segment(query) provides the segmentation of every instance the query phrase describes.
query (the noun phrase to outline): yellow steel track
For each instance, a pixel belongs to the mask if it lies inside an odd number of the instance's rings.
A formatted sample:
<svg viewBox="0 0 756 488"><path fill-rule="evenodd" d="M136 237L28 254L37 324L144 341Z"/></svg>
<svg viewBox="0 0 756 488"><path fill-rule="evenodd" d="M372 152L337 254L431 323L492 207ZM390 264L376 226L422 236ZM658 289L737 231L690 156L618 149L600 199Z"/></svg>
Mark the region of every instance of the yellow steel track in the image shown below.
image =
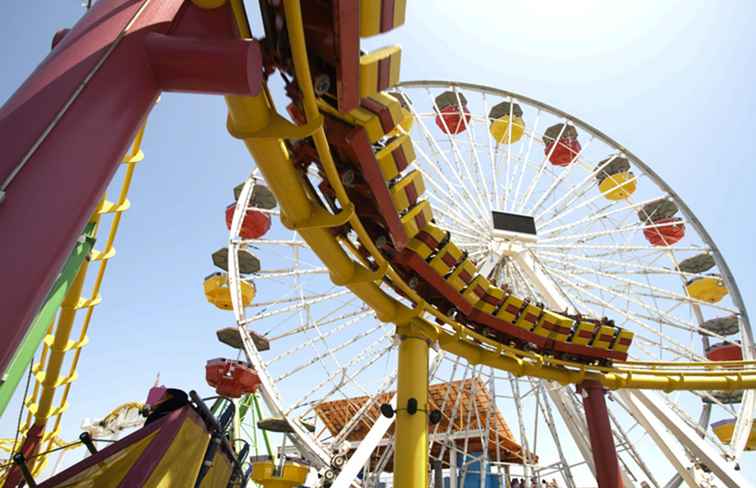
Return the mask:
<svg viewBox="0 0 756 488"><path fill-rule="evenodd" d="M734 390L756 388L756 361L710 362L616 362L610 368L562 360L507 346L480 335L438 311L410 288L389 264L365 230L343 186L329 148L311 79L299 0L284 0L287 27L298 82L302 93L307 122L306 126L292 126L278 115L268 94L264 92L255 97L227 96L226 101L229 108L228 129L233 136L243 141L278 199L282 212L282 220L286 226L297 231L328 268L333 283L347 287L373 309L381 321L423 329L417 332L434 339L442 349L463 357L473 364L484 364L520 375L534 376L568 385L594 379L609 388L632 388L665 390ZM342 210L337 215L328 212L306 186L302 175L296 170L283 139L313 137L327 181L334 190ZM373 261L372 267L356 253L352 244L333 235L328 229L349 223ZM411 309L388 294L380 286L381 280L387 280L418 305ZM246 37L252 37L239 0L232 0L240 32ZM436 325L423 318L424 313L432 316L442 325Z"/></svg>

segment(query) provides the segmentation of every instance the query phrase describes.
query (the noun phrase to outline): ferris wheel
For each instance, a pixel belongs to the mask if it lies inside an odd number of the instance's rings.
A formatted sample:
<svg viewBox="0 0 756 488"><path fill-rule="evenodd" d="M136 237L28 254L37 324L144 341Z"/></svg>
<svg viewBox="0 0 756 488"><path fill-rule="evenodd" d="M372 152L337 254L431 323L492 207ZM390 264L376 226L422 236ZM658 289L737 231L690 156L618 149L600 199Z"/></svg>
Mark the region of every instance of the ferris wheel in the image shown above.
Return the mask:
<svg viewBox="0 0 756 488"><path fill-rule="evenodd" d="M690 209L656 173L627 149L575 117L532 99L502 90L461 83L432 81L403 83L392 93L402 106L402 123L374 149L392 153L405 151L389 185L411 200L422 192L433 211L433 224L442 232L425 247L449 245L449 232L459 253L491 284L540 308L548 307L573 321L615 326L634 334L628 360L680 365L752 359L752 331L737 285L717 247ZM296 448L333 486L374 486L391 464L397 361L394 329L377 319L374 311L347 288L332 284L329 271L296 232L269 218L281 215L261 176L255 171L236 195L235 213L228 213L230 229L227 270L237 325L249 332L246 351L261 380L262 397ZM429 397L439 416L430 431L429 453L440 476L448 477L451 486L465 486L465 479L487 480L502 476L556 480L559 486L576 487L595 471L579 392L544 379L513 375L436 349L431 353ZM692 480L702 486L735 486L741 458L749 447L755 392L688 391L657 394L618 389L609 403L611 424L625 486L678 486ZM423 276L405 272L406 283L445 316L462 321L463 310L434 298ZM322 176L313 166L301 165L302 177L312 194L329 203ZM350 170L340 173L345 188L361 184L360 175ZM344 241L360 254L356 237L346 234ZM444 261L444 254L429 251L423 259ZM470 324L479 333L501 339L495 332ZM563 361L586 360L570 354L561 354ZM408 136L413 145L409 150L401 144ZM503 306L493 298L491 311ZM383 282L389 293L402 294Z"/></svg>

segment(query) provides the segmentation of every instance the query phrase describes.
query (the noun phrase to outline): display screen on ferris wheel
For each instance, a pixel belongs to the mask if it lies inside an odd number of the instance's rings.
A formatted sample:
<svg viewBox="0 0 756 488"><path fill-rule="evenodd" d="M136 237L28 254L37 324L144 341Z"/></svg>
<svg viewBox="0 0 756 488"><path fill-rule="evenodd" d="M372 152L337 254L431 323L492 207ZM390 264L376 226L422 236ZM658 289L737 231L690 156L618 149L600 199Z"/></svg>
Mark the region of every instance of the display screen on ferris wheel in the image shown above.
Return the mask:
<svg viewBox="0 0 756 488"><path fill-rule="evenodd" d="M1 440L0 487L108 486L465 488L751 486L756 377L751 326L740 290L719 248L688 205L654 169L621 144L578 117L530 97L500 88L454 81L402 81L402 48L394 45L364 52L369 38L396 36L395 28L415 29L406 0L103 0L86 3L77 23L52 35L51 50L0 110L0 236L0 293L7 300L0 309L0 412L9 429ZM82 434L69 440L70 404L104 394L87 388L79 357L99 347L88 331L100 329L94 310L109 303L101 292L122 219L129 214L134 176L152 144L148 117L163 92L219 95L226 102L228 134L243 143L252 158L217 214L226 227L221 248L210 249L197 301L226 318L214 334L226 353L200 364L194 390L156 382L139 397L73 427Z"/></svg>

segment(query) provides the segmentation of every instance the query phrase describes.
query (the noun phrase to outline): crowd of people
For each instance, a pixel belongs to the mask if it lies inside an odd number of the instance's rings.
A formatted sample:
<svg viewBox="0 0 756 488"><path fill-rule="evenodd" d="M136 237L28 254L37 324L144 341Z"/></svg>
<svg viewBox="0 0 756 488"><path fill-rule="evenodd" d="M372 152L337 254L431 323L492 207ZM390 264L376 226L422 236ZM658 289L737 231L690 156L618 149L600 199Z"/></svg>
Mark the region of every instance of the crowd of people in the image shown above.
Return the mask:
<svg viewBox="0 0 756 488"><path fill-rule="evenodd" d="M559 488L559 486L554 478L550 481L545 480L541 480L540 485L536 478L532 478L531 482L529 485L526 480L522 478L513 478L510 484L510 488Z"/></svg>

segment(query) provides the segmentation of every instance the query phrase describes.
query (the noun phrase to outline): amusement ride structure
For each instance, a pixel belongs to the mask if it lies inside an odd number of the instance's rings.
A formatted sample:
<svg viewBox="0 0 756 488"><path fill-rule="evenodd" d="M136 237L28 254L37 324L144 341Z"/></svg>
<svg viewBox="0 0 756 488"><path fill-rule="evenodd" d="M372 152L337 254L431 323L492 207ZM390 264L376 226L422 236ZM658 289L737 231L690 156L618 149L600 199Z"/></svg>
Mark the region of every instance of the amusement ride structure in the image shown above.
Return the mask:
<svg viewBox="0 0 756 488"><path fill-rule="evenodd" d="M740 466L756 442L752 435L756 380L752 330L737 285L714 241L674 191L629 150L581 120L529 97L494 88L449 81L400 82L401 48L394 46L363 54L359 39L387 33L405 22L403 0L260 0L263 32L251 33L242 0L99 0L73 28L55 34L52 51L0 111L0 136L6 151L0 166L1 290L9 305L0 309L1 409L28 375L24 421L15 437L0 444L8 453L2 486L245 486L253 481L267 487L313 486L476 487L511 486L514 478L575 488L592 478L602 487L750 486ZM138 163L148 114L162 91L224 94L228 109L227 131L245 144L256 164L226 210L228 245L211 253L216 270L202 282L208 302L233 314L236 326L218 330L218 339L238 351L238 357L208 360L205 377L219 395L208 399L155 385L144 404L128 404L88 426L77 444L60 441L60 426L99 291ZM59 472L47 462L53 451L86 447L89 457ZM275 108L267 82L274 73L284 78L288 106ZM90 296L83 293L89 267L97 267ZM109 127L92 145L90 133L103 124ZM281 444L271 446L271 432L283 434ZM114 202L105 198L108 186L118 193Z"/></svg>

